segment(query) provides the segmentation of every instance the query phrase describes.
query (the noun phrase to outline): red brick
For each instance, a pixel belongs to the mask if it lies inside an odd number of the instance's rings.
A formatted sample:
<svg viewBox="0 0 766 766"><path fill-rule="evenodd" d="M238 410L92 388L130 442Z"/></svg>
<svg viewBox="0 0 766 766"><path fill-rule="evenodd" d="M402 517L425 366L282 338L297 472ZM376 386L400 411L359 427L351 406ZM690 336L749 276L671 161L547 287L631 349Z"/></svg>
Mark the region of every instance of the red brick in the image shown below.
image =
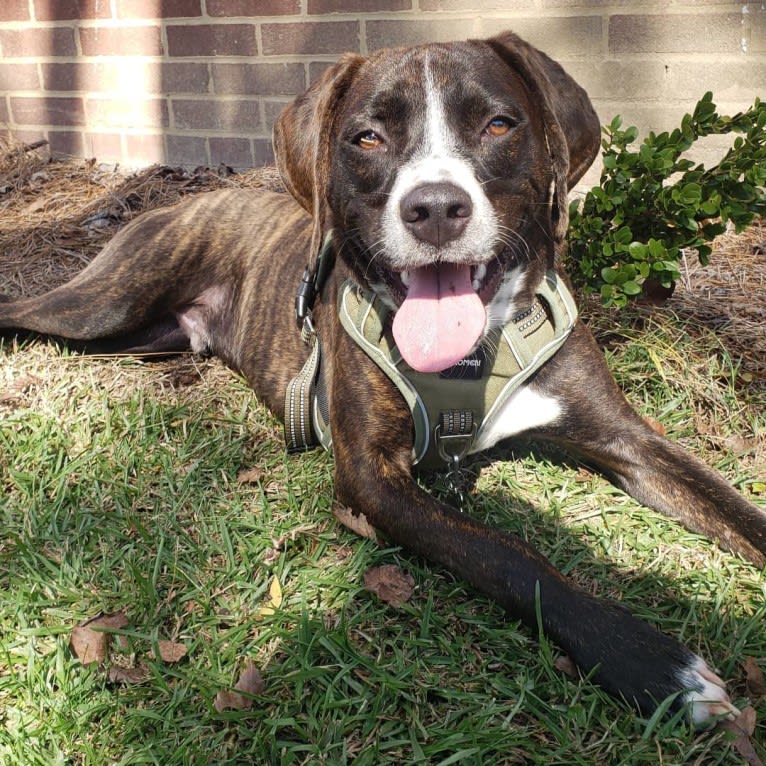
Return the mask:
<svg viewBox="0 0 766 766"><path fill-rule="evenodd" d="M282 54L338 54L351 50L359 51L360 29L358 22L301 22L299 23L275 23L262 25L263 52L267 55Z"/></svg>
<svg viewBox="0 0 766 766"><path fill-rule="evenodd" d="M48 140L47 132L42 129L18 129L16 130L8 130L8 135L24 146L34 144L42 140ZM41 150L44 151L44 146Z"/></svg>
<svg viewBox="0 0 766 766"><path fill-rule="evenodd" d="M291 15L300 13L300 0L207 0L207 14L212 17L259 16Z"/></svg>
<svg viewBox="0 0 766 766"><path fill-rule="evenodd" d="M308 83L309 85L319 79L319 78L326 70L332 66L334 62L330 61L312 61L309 65L309 78Z"/></svg>
<svg viewBox="0 0 766 766"><path fill-rule="evenodd" d="M742 14L736 13L717 14L655 15L616 15L609 18L609 53L673 53L689 51L699 51L709 55L718 52L740 53L741 29Z"/></svg>
<svg viewBox="0 0 766 766"><path fill-rule="evenodd" d="M35 0L34 5L36 19L44 21L53 21L100 18L112 18L110 0Z"/></svg>
<svg viewBox="0 0 766 766"><path fill-rule="evenodd" d="M124 138L125 151L123 157L123 162L130 167L136 168L165 162L165 152L164 139L161 134L127 134Z"/></svg>
<svg viewBox="0 0 766 766"><path fill-rule="evenodd" d="M127 64L120 58L111 57L94 63L66 62L52 64L42 63L43 86L46 90L59 91L80 91L94 93L123 92L137 88L146 93L162 93L161 70L159 64L146 61Z"/></svg>
<svg viewBox="0 0 766 766"><path fill-rule="evenodd" d="M216 24L212 25L171 25L167 27L168 50L170 56L255 56L257 52L255 33L255 26L250 24Z"/></svg>
<svg viewBox="0 0 766 766"><path fill-rule="evenodd" d="M7 125L10 121L7 100L4 96L0 100L0 124Z"/></svg>
<svg viewBox="0 0 766 766"><path fill-rule="evenodd" d="M250 139L226 137L216 137L209 140L210 150L210 163L213 168L222 163L236 169L247 169L253 167L253 158Z"/></svg>
<svg viewBox="0 0 766 766"><path fill-rule="evenodd" d="M85 153L84 146L84 138L81 133L72 131L53 131L49 131L48 137L51 154L57 156L83 157Z"/></svg>
<svg viewBox="0 0 766 766"><path fill-rule="evenodd" d="M160 36L160 28L156 26L132 26L118 28L112 27L91 27L79 29L80 40L83 55L90 56L108 55L117 56L162 55L163 48Z"/></svg>
<svg viewBox="0 0 766 766"><path fill-rule="evenodd" d="M169 164L187 167L195 167L201 165L207 166L209 162L207 147L207 141L204 137L188 135L169 134L165 136L166 142L166 157Z"/></svg>
<svg viewBox="0 0 766 766"><path fill-rule="evenodd" d="M444 42L463 39L477 36L476 24L473 20L459 19L432 21L401 21L397 20L375 21L367 21L366 26L367 46L370 51L381 48L414 45L429 42ZM497 25L496 32L502 31L502 26Z"/></svg>
<svg viewBox="0 0 766 766"><path fill-rule="evenodd" d="M94 132L90 132L86 134L85 143L85 151L88 156L95 157L97 161L106 162L121 162L123 157L122 142L122 136L119 134Z"/></svg>
<svg viewBox="0 0 766 766"><path fill-rule="evenodd" d="M10 101L14 122L23 125L47 125L76 126L84 124L84 112L82 99L66 97L11 97Z"/></svg>
<svg viewBox="0 0 766 766"><path fill-rule="evenodd" d="M379 12L394 11L412 10L412 0L308 0L308 14L350 13ZM423 9L423 0L421 0L421 9ZM462 0L456 0L459 6Z"/></svg>
<svg viewBox="0 0 766 766"><path fill-rule="evenodd" d="M0 6L0 21L21 21L30 19L28 4L28 0L4 0Z"/></svg>
<svg viewBox="0 0 766 766"><path fill-rule="evenodd" d="M173 99L172 106L174 121L173 125L177 128L193 130L223 130L228 132L247 133L252 133L260 129L261 123L259 104L254 101L226 101Z"/></svg>
<svg viewBox="0 0 766 766"><path fill-rule="evenodd" d="M91 126L103 126L116 128L125 127L152 127L159 128L168 126L168 112L167 103L164 99L148 98L139 95L137 98L88 98L86 104L87 124Z"/></svg>
<svg viewBox="0 0 766 766"><path fill-rule="evenodd" d="M37 65L30 63L19 64L9 63L4 63L0 60L0 91L13 91L36 90L39 88L39 80L37 72Z"/></svg>
<svg viewBox="0 0 766 766"><path fill-rule="evenodd" d="M272 141L269 139L261 139L257 138L253 140L254 150L254 167L261 167L265 165L273 165L275 160Z"/></svg>
<svg viewBox="0 0 766 766"><path fill-rule="evenodd" d="M187 93L205 93L209 91L210 78L207 64L194 62L172 62L162 64L161 92L168 94Z"/></svg>
<svg viewBox="0 0 766 766"><path fill-rule="evenodd" d="M214 89L217 94L236 94L269 96L278 95L295 95L306 89L304 65L298 63L272 64L243 64L212 64Z"/></svg>
<svg viewBox="0 0 766 766"><path fill-rule="evenodd" d="M449 11L453 10L460 11L515 10L534 9L534 0L420 0L420 9L424 11ZM511 26L512 22L508 21L506 26ZM597 0L602 5L604 0Z"/></svg>
<svg viewBox="0 0 766 766"><path fill-rule="evenodd" d="M50 91L64 91L85 90L90 88L85 86L86 77L90 80L86 73L91 69L93 65L62 62L55 64L42 63L43 89Z"/></svg>
<svg viewBox="0 0 766 766"><path fill-rule="evenodd" d="M286 106L291 102L287 101L264 101L264 121L266 131L271 131L277 119Z"/></svg>
<svg viewBox="0 0 766 766"><path fill-rule="evenodd" d="M4 58L15 57L25 57L30 58L54 56L64 56L69 57L77 55L73 28L51 27L17 30L19 29L6 29L0 30L0 49Z"/></svg>
<svg viewBox="0 0 766 766"><path fill-rule="evenodd" d="M592 59L600 54L604 47L604 21L600 15L585 15L572 17L549 17L543 25L538 18L527 17L514 19L512 25L513 30L523 38L557 60L566 59ZM510 26L508 21L485 16L479 23L478 33L480 37L496 34Z"/></svg>
<svg viewBox="0 0 766 766"><path fill-rule="evenodd" d="M201 0L132 0L124 1L117 3L117 13L119 18L154 18L161 19L187 17L192 18L202 16Z"/></svg>

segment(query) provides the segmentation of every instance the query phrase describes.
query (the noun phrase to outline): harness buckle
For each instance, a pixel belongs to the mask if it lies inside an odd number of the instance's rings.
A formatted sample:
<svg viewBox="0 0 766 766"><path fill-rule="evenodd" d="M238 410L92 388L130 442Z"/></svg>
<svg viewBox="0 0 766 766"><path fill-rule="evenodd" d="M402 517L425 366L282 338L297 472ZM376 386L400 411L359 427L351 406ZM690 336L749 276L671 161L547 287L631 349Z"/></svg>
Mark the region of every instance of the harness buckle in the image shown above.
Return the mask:
<svg viewBox="0 0 766 766"><path fill-rule="evenodd" d="M439 455L448 465L450 471L457 471L468 452L475 438L477 431L477 424L473 421L470 426L470 430L466 433L450 433L442 429L442 425L441 421L434 430L434 437L437 447Z"/></svg>

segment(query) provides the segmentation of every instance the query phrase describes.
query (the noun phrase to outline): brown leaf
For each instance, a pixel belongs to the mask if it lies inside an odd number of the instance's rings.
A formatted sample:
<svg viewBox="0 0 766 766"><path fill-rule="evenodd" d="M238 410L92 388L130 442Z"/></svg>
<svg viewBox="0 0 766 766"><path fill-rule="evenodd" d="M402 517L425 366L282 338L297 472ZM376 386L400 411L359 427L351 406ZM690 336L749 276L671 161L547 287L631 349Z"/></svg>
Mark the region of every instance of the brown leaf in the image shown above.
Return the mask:
<svg viewBox="0 0 766 766"><path fill-rule="evenodd" d="M755 729L756 719L756 713L754 707L748 706L742 710L740 715L734 720L726 720L719 723L717 727L734 736L732 747L744 760L750 766L765 766L756 752L750 739Z"/></svg>
<svg viewBox="0 0 766 766"><path fill-rule="evenodd" d="M102 663L107 655L110 634L102 629L121 629L128 625L128 620L125 614L121 612L107 614L102 614L84 622L72 629L70 640L70 644L75 655L84 666L95 662Z"/></svg>
<svg viewBox="0 0 766 766"><path fill-rule="evenodd" d="M112 665L109 669L108 674L108 681L116 683L135 684L139 684L144 682L150 678L151 674L147 666L142 663L135 667L124 667L116 665Z"/></svg>
<svg viewBox="0 0 766 766"><path fill-rule="evenodd" d="M252 468L243 470L237 475L237 483L258 483L263 479L265 472L261 467L254 467Z"/></svg>
<svg viewBox="0 0 766 766"><path fill-rule="evenodd" d="M188 648L184 644L167 640L158 640L157 643L160 659L167 663L173 663L179 661L187 654ZM155 658L154 650L151 650L150 657Z"/></svg>
<svg viewBox="0 0 766 766"><path fill-rule="evenodd" d="M579 673L577 667L572 659L566 655L561 655L555 659L554 664L553 662L555 668L566 675L572 678L579 678Z"/></svg>
<svg viewBox="0 0 766 766"><path fill-rule="evenodd" d="M333 513L339 522L357 534L361 536L372 540L378 542L376 530L369 523L363 513L355 514L350 507L345 507L333 506Z"/></svg>
<svg viewBox="0 0 766 766"><path fill-rule="evenodd" d="M32 388L37 383L37 379L31 376L22 376L11 383L4 391L0 391L0 404L15 404L21 401L24 394Z"/></svg>
<svg viewBox="0 0 766 766"><path fill-rule="evenodd" d="M222 691L217 693L214 703L214 707L219 713L226 709L246 710L251 708L254 701L252 697L262 693L265 687L265 683L260 672L252 662L248 660L237 682L234 687L234 691Z"/></svg>
<svg viewBox="0 0 766 766"><path fill-rule="evenodd" d="M746 674L746 686L748 694L754 702L766 696L766 683L763 672L753 657L747 657L744 663L744 667Z"/></svg>
<svg viewBox="0 0 766 766"><path fill-rule="evenodd" d="M365 588L373 593L385 602L397 607L401 606L410 599L413 593L415 581L413 577L395 565L385 565L374 567L367 570L364 575Z"/></svg>

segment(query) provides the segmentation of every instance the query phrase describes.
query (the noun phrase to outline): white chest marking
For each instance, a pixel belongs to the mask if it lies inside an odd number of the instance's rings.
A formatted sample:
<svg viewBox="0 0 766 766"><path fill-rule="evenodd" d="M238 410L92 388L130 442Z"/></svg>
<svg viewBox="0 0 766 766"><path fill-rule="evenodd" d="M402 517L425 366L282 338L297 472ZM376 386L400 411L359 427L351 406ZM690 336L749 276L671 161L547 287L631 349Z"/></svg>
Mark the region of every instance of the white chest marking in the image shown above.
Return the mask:
<svg viewBox="0 0 766 766"><path fill-rule="evenodd" d="M522 386L507 400L491 427L485 430L476 441L470 452L478 452L490 448L502 440L554 422L563 412L558 400L551 397L543 395L531 389L527 386Z"/></svg>

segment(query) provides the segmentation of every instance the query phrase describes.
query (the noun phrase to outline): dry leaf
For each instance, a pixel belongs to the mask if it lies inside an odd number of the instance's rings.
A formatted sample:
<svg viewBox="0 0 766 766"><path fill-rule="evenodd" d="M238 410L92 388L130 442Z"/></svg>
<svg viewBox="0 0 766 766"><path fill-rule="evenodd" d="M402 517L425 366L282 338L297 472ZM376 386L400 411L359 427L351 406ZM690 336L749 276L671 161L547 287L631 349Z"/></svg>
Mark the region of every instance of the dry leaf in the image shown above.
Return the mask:
<svg viewBox="0 0 766 766"><path fill-rule="evenodd" d="M184 644L167 640L157 640L157 646L160 658L167 663L173 663L179 661L187 654L188 648ZM153 649L150 653L151 658L156 657Z"/></svg>
<svg viewBox="0 0 766 766"><path fill-rule="evenodd" d="M766 684L763 672L753 657L747 657L744 663L744 667L746 674L746 685L748 694L754 702L766 696Z"/></svg>
<svg viewBox="0 0 766 766"><path fill-rule="evenodd" d="M7 387L5 391L0 391L0 404L15 404L21 401L23 395L37 383L37 379L31 376L22 376L14 381Z"/></svg>
<svg viewBox="0 0 766 766"><path fill-rule="evenodd" d="M234 687L234 691L222 691L217 694L214 703L214 707L219 713L226 709L246 710L251 708L253 703L252 697L262 693L265 687L265 683L260 672L251 661L248 661L237 682Z"/></svg>
<svg viewBox="0 0 766 766"><path fill-rule="evenodd" d="M382 600L396 607L400 607L412 597L415 582L413 577L395 565L384 565L378 567L374 567L367 570L364 575L365 588L375 594Z"/></svg>
<svg viewBox="0 0 766 766"><path fill-rule="evenodd" d="M128 620L125 614L121 612L107 614L103 614L82 623L72 630L70 638L70 644L75 655L84 666L95 662L102 663L107 655L110 634L102 629L120 629L127 626Z"/></svg>
<svg viewBox="0 0 766 766"><path fill-rule="evenodd" d="M139 684L144 682L150 678L151 674L147 666L142 663L135 667L125 667L114 665L109 668L108 675L108 681L116 683L135 684Z"/></svg>
<svg viewBox="0 0 766 766"><path fill-rule="evenodd" d="M566 675L572 678L579 678L579 673L577 667L572 659L566 655L558 656L553 663L555 668Z"/></svg>
<svg viewBox="0 0 766 766"><path fill-rule="evenodd" d="M361 536L372 540L378 542L377 534L375 528L371 526L363 514L355 514L351 508L334 506L333 513L339 522L357 534Z"/></svg>
<svg viewBox="0 0 766 766"><path fill-rule="evenodd" d="M264 470L258 467L254 467L242 471L237 475L237 483L256 483L260 482L265 474Z"/></svg>
<svg viewBox="0 0 766 766"><path fill-rule="evenodd" d="M269 566L277 561L284 549L284 547L287 541L287 536L281 536L280 538L272 539L272 548L265 553L262 560L265 565Z"/></svg>
<svg viewBox="0 0 766 766"><path fill-rule="evenodd" d="M264 606L262 606L259 613L263 616L267 616L275 614L276 609L280 607L282 603L283 597L281 585L276 575L271 582L269 590L269 599Z"/></svg>
<svg viewBox="0 0 766 766"><path fill-rule="evenodd" d="M748 706L742 710L740 715L734 720L726 720L719 723L717 727L735 736L731 746L744 760L750 766L765 766L756 752L750 739L755 729L756 719L756 713L754 707Z"/></svg>

